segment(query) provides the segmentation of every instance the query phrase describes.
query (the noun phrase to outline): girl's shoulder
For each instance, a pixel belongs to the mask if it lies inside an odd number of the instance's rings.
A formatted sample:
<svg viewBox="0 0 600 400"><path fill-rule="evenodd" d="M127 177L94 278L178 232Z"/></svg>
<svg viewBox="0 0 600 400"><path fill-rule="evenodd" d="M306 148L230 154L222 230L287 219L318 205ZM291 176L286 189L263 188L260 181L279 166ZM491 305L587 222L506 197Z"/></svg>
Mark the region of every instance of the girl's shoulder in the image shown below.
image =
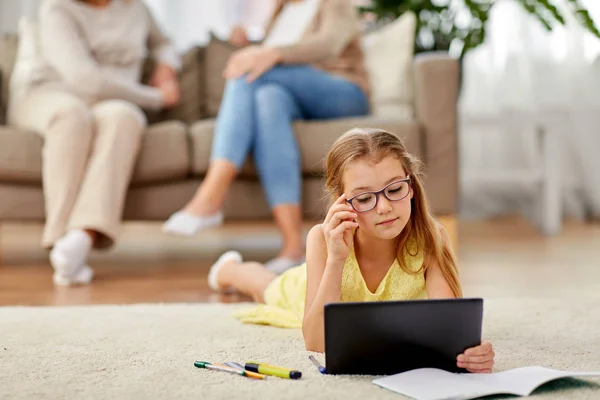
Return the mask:
<svg viewBox="0 0 600 400"><path fill-rule="evenodd" d="M319 245L325 245L325 237L323 232L322 223L319 223L315 225L309 230L307 237L307 246L314 245L312 246Z"/></svg>

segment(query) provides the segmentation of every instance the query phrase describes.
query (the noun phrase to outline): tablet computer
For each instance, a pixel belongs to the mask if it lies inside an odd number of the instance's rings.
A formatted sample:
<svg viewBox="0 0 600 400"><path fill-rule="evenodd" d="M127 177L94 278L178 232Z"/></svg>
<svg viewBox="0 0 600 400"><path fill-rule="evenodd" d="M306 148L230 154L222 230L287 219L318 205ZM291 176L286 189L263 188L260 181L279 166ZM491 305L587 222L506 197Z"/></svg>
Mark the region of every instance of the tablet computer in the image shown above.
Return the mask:
<svg viewBox="0 0 600 400"><path fill-rule="evenodd" d="M330 303L325 306L325 369L327 374L349 374L388 375L419 368L437 368L453 372L468 372L456 366L456 357L466 349L481 344L481 339L483 312L483 299L479 298L396 301Z"/></svg>

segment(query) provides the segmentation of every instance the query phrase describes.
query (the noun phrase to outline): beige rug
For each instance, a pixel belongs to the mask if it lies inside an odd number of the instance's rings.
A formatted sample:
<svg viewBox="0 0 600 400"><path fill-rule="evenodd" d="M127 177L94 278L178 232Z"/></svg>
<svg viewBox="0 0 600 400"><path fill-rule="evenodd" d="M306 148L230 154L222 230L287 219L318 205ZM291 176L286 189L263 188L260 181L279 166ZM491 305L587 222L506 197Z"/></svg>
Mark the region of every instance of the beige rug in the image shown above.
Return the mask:
<svg viewBox="0 0 600 400"><path fill-rule="evenodd" d="M0 309L0 399L110 399L137 398L178 399L299 399L304 400L325 398L362 399L400 399L404 397L371 384L372 377L341 377L320 375L307 358L300 331L243 325L229 315L241 305L195 304L191 305L157 305L31 308L12 307ZM600 298L559 300L548 299L486 300L485 337L493 341L497 354L497 370L533 365L572 370L600 370ZM299 369L305 375L298 381L270 378L265 381L258 381L214 371L200 370L193 366L194 360L245 362L248 358ZM545 386L533 393L535 399L600 399L600 381L597 377L584 380L565 380Z"/></svg>

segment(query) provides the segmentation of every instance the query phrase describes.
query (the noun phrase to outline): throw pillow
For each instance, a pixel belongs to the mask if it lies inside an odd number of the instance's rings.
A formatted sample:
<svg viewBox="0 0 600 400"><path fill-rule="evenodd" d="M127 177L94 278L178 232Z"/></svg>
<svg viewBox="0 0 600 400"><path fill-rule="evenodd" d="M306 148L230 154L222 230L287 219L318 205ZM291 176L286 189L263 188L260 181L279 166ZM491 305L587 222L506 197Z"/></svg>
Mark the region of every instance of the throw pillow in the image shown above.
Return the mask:
<svg viewBox="0 0 600 400"><path fill-rule="evenodd" d="M226 80L222 75L230 56L239 48L226 41L219 39L212 34L210 40L206 48L205 59L205 65L206 105L207 116L213 118L217 115L223 95Z"/></svg>
<svg viewBox="0 0 600 400"><path fill-rule="evenodd" d="M16 58L17 50L19 41L18 39L18 35L14 33L5 33L0 38L0 124L5 124L5 115L8 104L9 88L9 83Z"/></svg>
<svg viewBox="0 0 600 400"><path fill-rule="evenodd" d="M413 98L413 65L416 22L416 15L411 12L406 12L394 21L372 32L365 34L362 41L366 68L369 75L371 90L371 106L372 114L379 116L412 119L414 115Z"/></svg>
<svg viewBox="0 0 600 400"><path fill-rule="evenodd" d="M206 112L205 98L206 100L206 87L204 79L204 67L205 49L200 47L195 46L188 50L181 56L182 66L178 76L181 92L181 96L180 103L174 108L157 111L147 111L148 123L154 123L169 120L178 120L186 123L191 124L205 117ZM148 58L145 63L142 81L146 84L150 79L155 63L154 59Z"/></svg>

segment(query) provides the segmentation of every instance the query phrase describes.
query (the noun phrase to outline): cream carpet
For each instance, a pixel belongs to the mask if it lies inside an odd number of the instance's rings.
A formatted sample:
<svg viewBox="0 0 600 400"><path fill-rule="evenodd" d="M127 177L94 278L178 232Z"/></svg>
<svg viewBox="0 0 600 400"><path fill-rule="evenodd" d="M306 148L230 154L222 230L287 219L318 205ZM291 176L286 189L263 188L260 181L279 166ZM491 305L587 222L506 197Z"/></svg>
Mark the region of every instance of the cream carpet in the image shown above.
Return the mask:
<svg viewBox="0 0 600 400"><path fill-rule="evenodd" d="M243 325L230 316L231 311L247 305L204 304L176 305L96 306L40 308L14 307L0 308L0 399L102 399L145 398L168 399L318 399L322 398L367 399L399 399L404 397L375 386L367 376L324 376L319 374L307 358L300 331ZM497 355L497 370L533 365L572 370L600 370L600 297L593 299L490 299L485 302L485 337L493 341ZM193 365L194 360L243 362L250 359L296 368L304 373L303 379L296 381L274 378L258 381L220 372L196 369ZM537 399L600 399L600 380L595 377L584 380L564 380L544 386L532 395Z"/></svg>

